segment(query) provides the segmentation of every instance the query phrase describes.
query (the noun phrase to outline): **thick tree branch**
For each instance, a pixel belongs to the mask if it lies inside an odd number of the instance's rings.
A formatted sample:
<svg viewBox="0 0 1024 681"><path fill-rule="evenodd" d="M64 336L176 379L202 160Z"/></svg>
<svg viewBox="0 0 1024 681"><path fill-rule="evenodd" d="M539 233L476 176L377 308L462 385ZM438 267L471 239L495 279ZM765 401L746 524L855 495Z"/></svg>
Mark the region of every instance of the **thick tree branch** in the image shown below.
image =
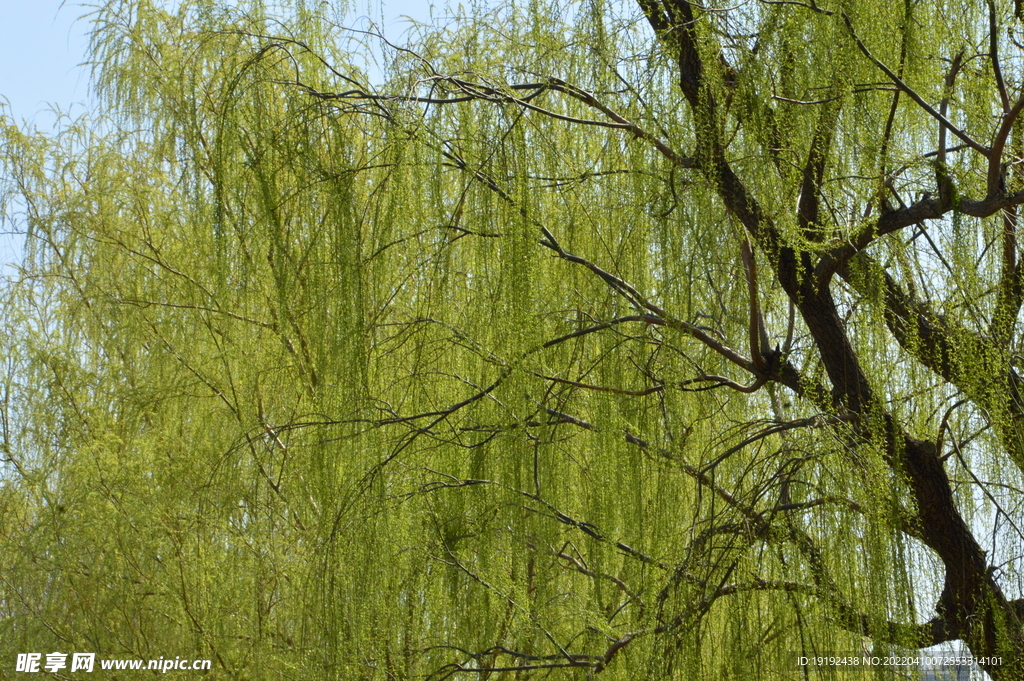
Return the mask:
<svg viewBox="0 0 1024 681"><path fill-rule="evenodd" d="M953 210L965 215L981 218L990 217L999 211L1024 204L1024 189L1010 195L1000 195L978 200L964 197L955 206L949 201L926 194L919 200L909 206L883 213L871 226L852 238L847 243L833 249L822 256L815 268L815 277L819 286L824 286L836 272L843 268L847 262L881 237L922 222L941 218Z"/></svg>
<svg viewBox="0 0 1024 681"><path fill-rule="evenodd" d="M763 375L768 369L765 356L770 350L770 344L765 327L763 316L760 309L756 265L748 239L744 238L741 244L741 254L748 285L749 307L748 339L751 357L755 367Z"/></svg>
<svg viewBox="0 0 1024 681"><path fill-rule="evenodd" d="M813 241L820 240L820 193L825 167L828 160L829 150L841 107L841 99L821 109L803 172L797 210L798 224L803 234Z"/></svg>
<svg viewBox="0 0 1024 681"><path fill-rule="evenodd" d="M1001 270L996 304L989 327L989 335L994 346L1008 353L1013 339L1017 317L1024 302L1024 269L1017 259L1017 236L1018 210L1014 207L1003 211L1001 216L1002 234L1002 249Z"/></svg>
<svg viewBox="0 0 1024 681"><path fill-rule="evenodd" d="M995 79L1000 100L1004 114L1010 112L1010 106L1009 99L1001 68L998 49L998 29L995 4L994 0L986 0L988 8L989 34L989 56L992 66L994 78Z"/></svg>
<svg viewBox="0 0 1024 681"><path fill-rule="evenodd" d="M1005 192L1003 173L1003 156L1005 147L1013 126L1024 107L1024 93L1017 100L1012 107L1004 116L993 142L989 158L987 178L987 197L1002 197Z"/></svg>

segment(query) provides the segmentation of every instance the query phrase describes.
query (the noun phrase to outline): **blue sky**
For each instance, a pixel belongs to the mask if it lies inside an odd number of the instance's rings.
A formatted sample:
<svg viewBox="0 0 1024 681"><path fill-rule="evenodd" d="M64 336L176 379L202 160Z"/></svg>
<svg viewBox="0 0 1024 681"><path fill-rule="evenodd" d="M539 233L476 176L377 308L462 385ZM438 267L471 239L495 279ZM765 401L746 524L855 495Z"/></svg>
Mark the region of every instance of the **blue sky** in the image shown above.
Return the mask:
<svg viewBox="0 0 1024 681"><path fill-rule="evenodd" d="M87 24L74 21L85 10L69 1L62 8L60 0L0 0L4 21L0 23L0 95L8 100L16 120L33 119L38 110L50 108L48 102L66 109L74 102L83 102L87 96L88 70L77 66L83 61L87 42ZM36 122L42 126L50 123L51 119L44 121L36 118Z"/></svg>

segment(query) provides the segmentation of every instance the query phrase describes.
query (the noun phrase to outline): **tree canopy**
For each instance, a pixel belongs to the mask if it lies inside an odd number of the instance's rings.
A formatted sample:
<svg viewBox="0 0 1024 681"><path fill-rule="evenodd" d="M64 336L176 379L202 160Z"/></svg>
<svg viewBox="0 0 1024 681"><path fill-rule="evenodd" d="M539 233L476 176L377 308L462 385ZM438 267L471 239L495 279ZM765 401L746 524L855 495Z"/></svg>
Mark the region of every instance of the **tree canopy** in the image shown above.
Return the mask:
<svg viewBox="0 0 1024 681"><path fill-rule="evenodd" d="M831 670L797 666L796 655L917 649L960 640L995 680L1024 677L1024 396L1024 343L1019 325L1024 285L1017 207L1024 203L1024 20L1020 0L747 0L740 2L542 0L456 12L395 42L340 4L113 0L91 14L96 109L47 135L0 118L0 183L6 229L25 234L25 258L3 284L2 466L0 470L0 647L6 660L31 649L93 651L108 657L211 657L213 679L830 678Z"/></svg>

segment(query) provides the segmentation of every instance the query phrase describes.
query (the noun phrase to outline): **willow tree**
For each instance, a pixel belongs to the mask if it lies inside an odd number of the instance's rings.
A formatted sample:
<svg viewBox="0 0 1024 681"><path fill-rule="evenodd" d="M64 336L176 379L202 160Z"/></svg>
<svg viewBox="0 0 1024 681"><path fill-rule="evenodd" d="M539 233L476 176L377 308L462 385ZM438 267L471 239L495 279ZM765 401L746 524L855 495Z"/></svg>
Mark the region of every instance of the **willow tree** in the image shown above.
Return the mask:
<svg viewBox="0 0 1024 681"><path fill-rule="evenodd" d="M1021 519L1024 428L1019 320L1024 284L1017 223L1024 196L1024 51L1020 3L754 0L718 7L674 0L611 4L596 0L482 10L416 29L401 47L335 8L121 0L92 14L97 111L46 136L3 122L2 160L6 225L27 235L25 260L4 285L3 473L0 477L0 647L9 662L20 651L96 652L102 657L213 658L215 678L813 678L832 671L797 666L796 655L916 649L961 640L995 680L1024 676Z"/></svg>

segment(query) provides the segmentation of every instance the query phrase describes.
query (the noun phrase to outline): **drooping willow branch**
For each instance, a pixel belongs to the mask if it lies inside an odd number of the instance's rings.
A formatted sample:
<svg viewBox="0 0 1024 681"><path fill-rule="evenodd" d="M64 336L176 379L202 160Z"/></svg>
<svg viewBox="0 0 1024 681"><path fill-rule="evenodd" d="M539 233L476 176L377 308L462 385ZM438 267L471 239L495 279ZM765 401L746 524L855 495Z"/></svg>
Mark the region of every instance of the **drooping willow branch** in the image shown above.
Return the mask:
<svg viewBox="0 0 1024 681"><path fill-rule="evenodd" d="M352 90L340 93L320 92L300 82L295 83L313 96L324 101L341 100L361 100L387 102L404 102L424 104L451 104L478 101L512 104L557 120L575 124L610 128L622 130L648 142L677 168L694 168L698 165L693 158L684 156L673 149L663 140L649 132L638 124L627 119L599 100L595 94L569 84L557 78L552 77L543 82L512 84L499 87L470 82L453 76L436 76L422 82L451 85L464 94L456 97L427 97L412 95L378 95L359 90ZM560 92L607 116L611 120L605 121L568 116L537 105L531 101L548 91ZM513 92L526 91L524 96L514 96L505 90Z"/></svg>
<svg viewBox="0 0 1024 681"><path fill-rule="evenodd" d="M322 101L356 100L382 103L403 102L426 104L454 104L475 101L513 104L525 111L530 111L578 125L593 125L620 129L648 142L676 167L694 168L698 165L694 159L682 156L659 138L619 114L592 93L553 77L545 81L497 86L472 82L452 76L441 76L423 57L411 53L434 74L420 83L429 84L432 90L441 85L449 86L459 92L458 96L448 97L409 95L384 95L373 93L350 77L343 75L316 54L303 41L255 36L278 41L274 44L287 52L291 48L299 48L312 54L333 73L355 87L341 92L325 92L303 82L296 61L294 84ZM546 238L540 242L556 251L562 258L587 266L639 310L654 313L646 321L676 329L694 337L733 363L754 375L755 379L751 385L745 386L723 377L712 375L698 377L689 381L711 383L744 392L755 392L769 380L764 354L769 346L762 322L760 332L763 350L752 352L752 358L746 358L704 332L700 327L669 316L641 296L622 280L583 259L564 251L547 229L542 227ZM535 104L533 100L547 91L562 93L601 113L610 120L604 121L583 119L559 113ZM471 170L468 165L448 144L441 152L458 167L473 173L476 178L510 204L515 205L514 200L495 180L479 170ZM786 384L801 393L801 387L791 379L797 372L788 366L789 379ZM757 304L755 284L751 301L753 306Z"/></svg>
<svg viewBox="0 0 1024 681"><path fill-rule="evenodd" d="M511 84L498 86L472 82L459 77L442 75L422 56L407 48L399 47L388 41L379 32L368 33L392 48L410 54L433 74L419 83L431 85L431 89L441 84L450 86L462 94L450 97L425 96L410 94L379 94L350 76L343 74L304 42L293 38L246 33L242 35L272 42L261 49L260 56L273 49L281 49L287 53L294 66L295 78L290 84L301 88L312 96L322 101L363 101L384 105L390 102L405 102L419 104L452 104L480 101L512 104L548 117L575 124L620 129L648 142L677 168L696 168L696 160L676 152L666 141L651 133L635 122L628 120L602 101L593 93L554 77L538 82ZM314 87L303 81L298 63L290 54L289 48L297 48L311 55L334 75L353 87L340 92L327 92ZM562 93L607 117L606 121L579 118L556 112L533 103L534 99L548 91ZM511 93L526 92L523 96Z"/></svg>
<svg viewBox="0 0 1024 681"><path fill-rule="evenodd" d="M980 144L958 127L953 124L924 100L921 95L908 85L894 72L873 54L856 32L851 19L846 13L842 11L841 16L851 35L861 52L891 80L897 87L917 103L922 109L964 142L970 147L987 158L993 155L993 150Z"/></svg>

